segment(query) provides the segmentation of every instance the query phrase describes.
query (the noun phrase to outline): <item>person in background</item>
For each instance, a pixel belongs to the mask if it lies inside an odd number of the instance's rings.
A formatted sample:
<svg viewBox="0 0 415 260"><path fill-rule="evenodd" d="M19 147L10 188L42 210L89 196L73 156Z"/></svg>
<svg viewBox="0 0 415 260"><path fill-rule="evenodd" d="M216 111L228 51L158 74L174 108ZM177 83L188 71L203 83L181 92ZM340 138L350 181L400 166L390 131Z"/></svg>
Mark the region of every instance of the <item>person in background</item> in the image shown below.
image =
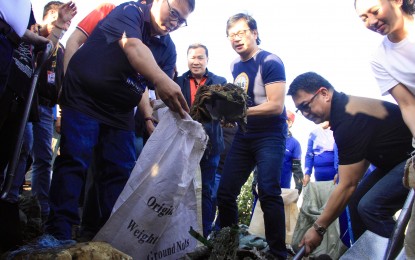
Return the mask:
<svg viewBox="0 0 415 260"><path fill-rule="evenodd" d="M58 97L63 79L63 66L64 48L62 44L57 44L51 56L47 61L44 68L39 75L37 90L39 121L32 122L28 122L27 127L32 137L28 137L33 141L32 150L32 154L33 158L31 188L32 195L38 198L41 208L42 223L46 221L49 213L49 191L51 179L52 163L52 142L54 122L53 109L56 105L58 101ZM48 37L51 33L54 38L61 38L70 25L70 20L62 25L59 25L58 17L59 9L65 4L58 1L51 1L45 5L43 15L43 25L40 30L41 35ZM63 25L60 35L56 35L53 29Z"/></svg>
<svg viewBox="0 0 415 260"><path fill-rule="evenodd" d="M32 133L26 125L26 122L21 122L23 117L25 106L29 102L28 98L35 66L35 59L34 46L25 41L21 41L16 47L13 52L13 59L10 65L10 76L7 81L5 90L0 98L1 109L0 124L0 170L0 178L1 188L5 187L6 173L13 157L13 153L16 151L17 135L19 128L25 128L21 150L19 149L20 157L14 172L14 177L11 188L5 197L0 200L0 222L9 224L0 226L0 250L7 250L22 243L21 238L19 218L18 198L21 184L23 183L26 171L26 163L28 158L31 154L33 144ZM35 35L33 39L43 39L40 43L47 43L51 42L54 46L58 45L59 38L65 28L76 14L76 5L71 2L62 5L55 11L53 20L47 28L39 26L34 19L33 12L31 14L31 18L26 30L34 30L26 33L29 35ZM36 94L28 120L35 121L40 121L38 111ZM7 4L2 2L0 8L3 18L7 15L8 8ZM39 85L45 82L47 73L45 69L40 72ZM19 18L24 21L25 17L14 17L17 15L14 11L12 19ZM9 40L10 34L13 34L13 29L4 39ZM0 21L0 26L5 26L4 21ZM38 28L40 28L42 36L39 35ZM0 35L0 42L3 38ZM51 139L48 145L51 146ZM2 51L7 49L0 48ZM56 37L52 34L59 35Z"/></svg>
<svg viewBox="0 0 415 260"><path fill-rule="evenodd" d="M284 103L285 93L285 68L280 58L276 55L259 48L260 40L256 21L247 14L239 13L229 18L227 22L226 31L232 47L239 56L231 65L231 69L234 80L234 84L244 89L252 102L248 104L246 133L239 127L226 159L217 195L219 213L220 227L228 227L238 224L238 210L236 198L256 165L258 170L258 187L259 197L264 215L265 233L267 242L269 246L268 256L284 259L288 256L285 244L285 223L284 206L281 194L280 180L284 156L287 131L286 115Z"/></svg>
<svg viewBox="0 0 415 260"><path fill-rule="evenodd" d="M415 149L415 27L414 19L415 7L415 2L411 0L355 0L355 9L367 29L385 36L382 42L378 47L373 54L370 63L382 95L391 94L398 104L402 112L403 118L406 124L411 131L413 137L412 144ZM412 214L406 238L406 244L405 248L407 256L415 258L415 207L412 207Z"/></svg>
<svg viewBox="0 0 415 260"><path fill-rule="evenodd" d="M308 119L318 124L329 120L338 149L339 163L338 171L339 181L329 198L324 210L304 236L299 246L305 245L307 255L319 246L328 227L344 210L347 204L349 208L354 238L357 239L367 230L383 237L390 238L395 225L394 215L403 205L409 192L403 185L402 180L405 163L413 149L411 145L412 134L404 122L399 107L391 103L375 99L353 96L338 92L334 88L326 79L314 72L307 72L296 77L289 87L288 95L292 96L295 106ZM376 168L371 174L362 179L371 162Z"/></svg>
<svg viewBox="0 0 415 260"><path fill-rule="evenodd" d="M194 0L179 1L175 0L157 0L150 6L134 2L130 2L119 5L102 20L82 47L77 50L68 63L60 101L62 112L61 143L61 152L55 162L50 195L51 210L47 225L47 232L59 239L71 239L72 225L79 225L78 202L88 167L91 161L93 150L96 145L101 145L102 149L98 159L101 163L100 177L93 180L98 183L100 204L102 216L99 220L101 226L105 223L135 164L135 152L133 143L134 133L134 108L139 102L149 82L154 85L163 101L174 111L183 116L189 109L178 85L171 80L159 67L149 47L152 36L163 36L187 24L186 19L194 9L195 4Z"/></svg>
<svg viewBox="0 0 415 260"><path fill-rule="evenodd" d="M303 184L303 172L301 166L301 156L302 152L301 150L301 146L297 139L292 136L290 129L294 123L295 119L295 114L287 109L287 114L288 134L286 142L286 147L282 172L281 177L281 185L280 183L281 188L285 188L290 189L291 187L291 180L293 176L295 184L295 189L297 189L299 194L301 193Z"/></svg>
<svg viewBox="0 0 415 260"><path fill-rule="evenodd" d="M311 132L308 139L307 152L305 156L305 173L303 181L303 186L305 186L309 183L311 174L314 172L315 180L318 181L326 181L333 180L336 174L336 161L334 149L335 149L335 144L332 131L330 128L329 121L321 122L318 127Z"/></svg>
<svg viewBox="0 0 415 260"><path fill-rule="evenodd" d="M50 40L37 34L30 30L29 20L31 15L31 4L30 0L17 0L15 1L1 1L0 4L0 97L3 95L7 82L12 61L13 50L17 48L21 41L39 46L46 45ZM74 16L76 13L76 8L75 10Z"/></svg>
<svg viewBox="0 0 415 260"><path fill-rule="evenodd" d="M212 227L213 220L212 216L216 208L213 208L212 199L212 193L215 183L215 177L221 153L223 149L223 134L221 125L219 120L213 120L210 122L203 124L205 130L209 137L209 143L205 151L200 163L202 179L202 212L203 236L206 237L210 234ZM176 81L181 88L185 98L189 106L193 104L198 87L204 85L208 86L218 84L223 85L227 83L227 80L223 77L216 75L207 69L209 58L208 48L204 45L199 43L189 45L187 52L187 58L189 71L185 72L182 76L177 77Z"/></svg>

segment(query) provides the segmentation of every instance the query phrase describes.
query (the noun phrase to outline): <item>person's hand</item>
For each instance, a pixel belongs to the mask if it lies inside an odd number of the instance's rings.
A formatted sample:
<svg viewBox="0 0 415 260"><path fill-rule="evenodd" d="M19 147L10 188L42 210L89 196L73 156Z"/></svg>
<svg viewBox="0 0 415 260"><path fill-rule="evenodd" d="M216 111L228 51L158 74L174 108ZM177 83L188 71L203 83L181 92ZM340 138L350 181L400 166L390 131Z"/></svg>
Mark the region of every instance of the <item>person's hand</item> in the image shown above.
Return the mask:
<svg viewBox="0 0 415 260"><path fill-rule="evenodd" d="M61 132L61 117L57 117L56 121L55 122L55 130L59 135Z"/></svg>
<svg viewBox="0 0 415 260"><path fill-rule="evenodd" d="M225 128L232 128L236 126L236 123L234 122L226 122L223 120L220 121L222 127Z"/></svg>
<svg viewBox="0 0 415 260"><path fill-rule="evenodd" d="M163 101L171 110L180 114L181 118L185 118L187 112L188 114L190 110L184 97L179 86L175 82L170 79L169 80L169 81L162 84L159 84L156 86L158 95Z"/></svg>
<svg viewBox="0 0 415 260"><path fill-rule="evenodd" d="M299 247L302 247L304 245L306 246L305 250L306 248L305 256L307 256L312 252L320 245L323 238L323 236L319 235L314 228L315 227L310 227L312 228L309 228L303 237L299 245Z"/></svg>
<svg viewBox="0 0 415 260"><path fill-rule="evenodd" d="M303 187L307 186L307 185L310 181L310 175L306 174L304 174L303 183Z"/></svg>
<svg viewBox="0 0 415 260"><path fill-rule="evenodd" d="M145 121L147 133L150 135L154 132L155 128L155 125L159 122L153 117L151 117L151 120L147 120L147 118Z"/></svg>
<svg viewBox="0 0 415 260"><path fill-rule="evenodd" d="M58 14L58 18L56 22L55 23L58 27L62 28L65 30L67 30L70 24L70 22L77 13L77 8L75 3L71 1L68 2L59 7Z"/></svg>

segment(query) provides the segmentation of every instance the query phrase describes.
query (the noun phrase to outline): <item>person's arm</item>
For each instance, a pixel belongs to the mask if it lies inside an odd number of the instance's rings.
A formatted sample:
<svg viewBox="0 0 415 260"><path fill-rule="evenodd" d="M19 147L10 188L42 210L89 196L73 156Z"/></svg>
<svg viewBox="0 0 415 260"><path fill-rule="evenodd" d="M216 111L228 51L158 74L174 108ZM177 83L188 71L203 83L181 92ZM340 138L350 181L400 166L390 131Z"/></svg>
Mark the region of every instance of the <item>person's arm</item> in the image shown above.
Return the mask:
<svg viewBox="0 0 415 260"><path fill-rule="evenodd" d="M153 132L155 128L154 123L154 119L152 115L153 111L153 109L150 103L149 96L149 90L150 89L146 88L145 92L144 92L140 101L138 105L138 109L145 121L146 129L150 136Z"/></svg>
<svg viewBox="0 0 415 260"><path fill-rule="evenodd" d="M55 130L59 135L61 131L61 110L59 104L57 104L56 107L56 117L55 126Z"/></svg>
<svg viewBox="0 0 415 260"><path fill-rule="evenodd" d="M414 138L415 136L415 95L407 89L407 87L402 84L398 84L389 91L390 93L394 98L397 102L399 106L402 113L403 118L406 124L410 130Z"/></svg>
<svg viewBox="0 0 415 260"><path fill-rule="evenodd" d="M269 84L265 86L265 89L267 97L267 101L263 103L253 107L249 107L247 111L247 116L268 115L279 115L283 112L284 108L285 92L285 82L278 82L276 83Z"/></svg>
<svg viewBox="0 0 415 260"><path fill-rule="evenodd" d="M330 224L342 213L356 188L360 179L362 178L369 164L365 159L359 162L349 165L339 165L339 173L340 179L339 183L333 191L328 200L324 210L316 221L317 224L327 229ZM306 247L306 255L307 255L319 246L323 238L324 237L317 233L314 227L311 227L304 235L299 245L301 248L305 243Z"/></svg>
<svg viewBox="0 0 415 260"><path fill-rule="evenodd" d="M66 43L66 45L64 57L64 72L65 74L70 60L74 54L79 48L87 39L87 35L83 33L80 29L76 28L72 34L71 34Z"/></svg>
<svg viewBox="0 0 415 260"><path fill-rule="evenodd" d="M313 140L312 135L309 136L308 142L307 149L305 157L305 170L303 182L303 186L305 186L309 183L311 174L312 174L312 171L314 164Z"/></svg>
<svg viewBox="0 0 415 260"><path fill-rule="evenodd" d="M75 4L71 1L68 2L59 7L57 20L52 23L53 24L48 24L44 25L40 31L41 35L47 37L53 44L53 46L57 47L60 40L68 28L69 24L72 19L77 13L77 8ZM53 27L48 29L51 25Z"/></svg>
<svg viewBox="0 0 415 260"><path fill-rule="evenodd" d="M27 29L22 37L22 41L33 44L33 45L37 46L41 45L45 45L50 42L49 39L48 39L35 33Z"/></svg>
<svg viewBox="0 0 415 260"><path fill-rule="evenodd" d="M304 176L301 165L301 159L292 159L292 170L293 176L295 183L295 188L299 191L297 192L301 193L303 184L303 180Z"/></svg>
<svg viewBox="0 0 415 260"><path fill-rule="evenodd" d="M128 59L132 67L139 73L154 84L158 94L164 102L172 111L177 112L184 118L186 112L189 112L189 108L179 86L162 71L157 64L151 52L147 46L142 43L142 41L136 38L122 38L119 42L120 47L122 48Z"/></svg>

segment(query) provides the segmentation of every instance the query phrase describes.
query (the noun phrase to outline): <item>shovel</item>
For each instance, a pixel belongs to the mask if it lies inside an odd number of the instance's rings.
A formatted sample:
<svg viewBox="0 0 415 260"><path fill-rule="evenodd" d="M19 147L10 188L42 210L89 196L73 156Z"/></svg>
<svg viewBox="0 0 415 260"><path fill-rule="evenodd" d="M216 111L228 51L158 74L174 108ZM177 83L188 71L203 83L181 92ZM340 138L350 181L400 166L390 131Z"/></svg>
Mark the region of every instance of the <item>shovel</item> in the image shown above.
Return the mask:
<svg viewBox="0 0 415 260"><path fill-rule="evenodd" d="M404 233L411 215L411 209L415 197L413 188L408 195L394 228L393 234L390 239L382 237L370 231L366 231L340 259L343 260L370 259L382 259L386 260L399 259L405 259L403 252ZM382 249L386 248L386 250Z"/></svg>
<svg viewBox="0 0 415 260"><path fill-rule="evenodd" d="M19 125L18 133L11 160L10 161L7 170L6 177L1 188L1 199L6 199L9 193L15 177L15 173L20 154L23 141L23 137L26 123L28 119L33 97L35 92L39 75L46 61L49 57L51 53L52 48L52 44L48 43L45 47L43 53L40 53L41 57L38 60L37 66L34 72L26 104L25 105L24 112Z"/></svg>

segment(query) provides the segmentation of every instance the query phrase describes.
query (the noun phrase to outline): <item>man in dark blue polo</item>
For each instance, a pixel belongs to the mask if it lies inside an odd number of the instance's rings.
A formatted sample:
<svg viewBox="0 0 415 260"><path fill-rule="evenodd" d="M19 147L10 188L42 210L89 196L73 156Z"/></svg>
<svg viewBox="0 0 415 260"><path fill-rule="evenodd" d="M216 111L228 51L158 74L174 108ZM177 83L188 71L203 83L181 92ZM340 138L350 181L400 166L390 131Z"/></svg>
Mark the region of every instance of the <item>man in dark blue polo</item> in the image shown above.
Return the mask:
<svg viewBox="0 0 415 260"><path fill-rule="evenodd" d="M56 158L50 194L50 217L47 224L47 231L59 239L70 239L72 226L80 223L77 209L78 201L94 147L99 145L101 150L97 159L100 163L101 170L94 181L100 186L99 204L102 215L99 225L103 225L110 215L113 206L124 186L135 163L135 152L133 144L134 132L134 107L138 104L147 85L153 84L159 95L171 109L183 115L188 108L179 87L158 65L149 47L152 37L165 35L185 24L187 16L194 10L194 0L183 1L173 0L155 0L151 6L130 2L118 6L100 22L82 47L73 56L68 64L60 103L62 110L61 143L61 155Z"/></svg>

